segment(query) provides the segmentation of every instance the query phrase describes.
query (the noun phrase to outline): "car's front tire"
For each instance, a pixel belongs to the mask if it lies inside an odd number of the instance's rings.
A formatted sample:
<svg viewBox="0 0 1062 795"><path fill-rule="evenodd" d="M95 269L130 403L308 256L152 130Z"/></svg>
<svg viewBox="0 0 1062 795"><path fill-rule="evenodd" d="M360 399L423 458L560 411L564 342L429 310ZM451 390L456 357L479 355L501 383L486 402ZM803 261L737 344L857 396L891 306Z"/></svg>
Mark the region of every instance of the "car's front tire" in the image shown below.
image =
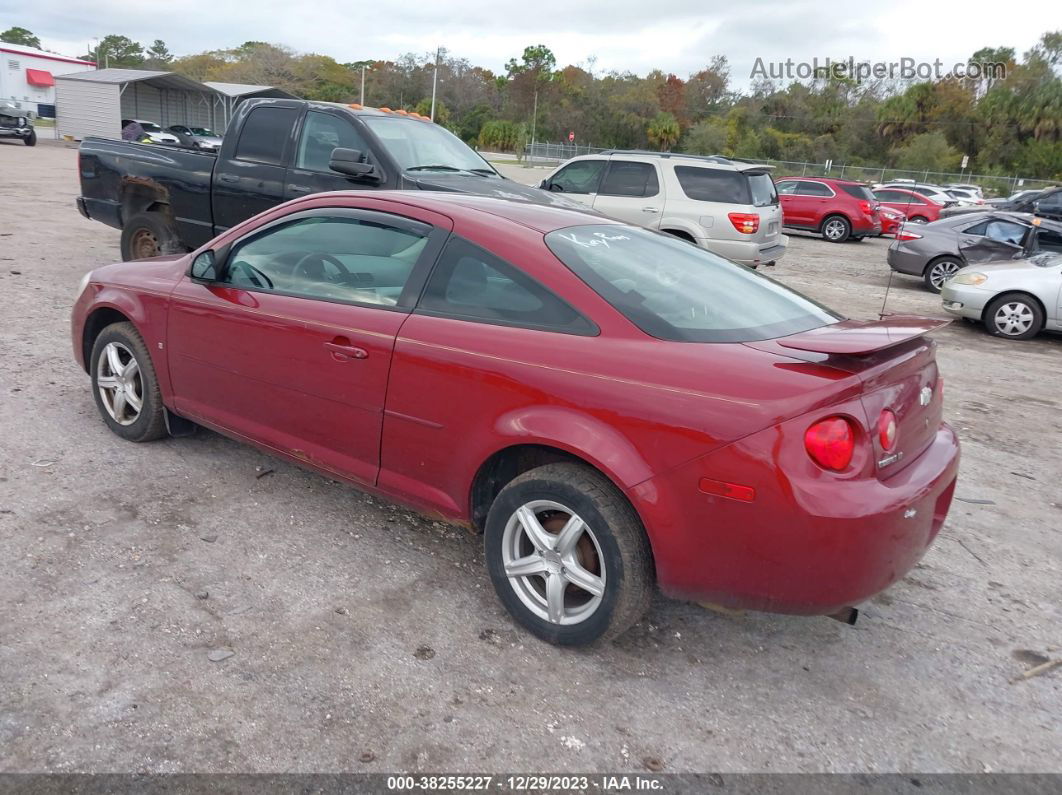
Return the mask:
<svg viewBox="0 0 1062 795"><path fill-rule="evenodd" d="M35 130L31 130L29 135L22 140L26 146L35 146L37 142L37 138Z"/></svg>
<svg viewBox="0 0 1062 795"><path fill-rule="evenodd" d="M587 466L574 463L556 463L535 468L515 478L501 490L491 507L486 521L485 546L487 567L497 595L516 620L535 635L556 645L576 646L618 636L645 615L652 595L653 573L649 543L637 514L621 492L602 474Z"/></svg>
<svg viewBox="0 0 1062 795"><path fill-rule="evenodd" d="M821 230L822 237L829 242L836 243L841 243L847 241L851 234L851 224L845 217L838 215L834 215L825 219L822 225Z"/></svg>
<svg viewBox="0 0 1062 795"><path fill-rule="evenodd" d="M1027 295L1019 293L1009 293L996 298L987 306L984 316L984 322L990 333L1007 339L1024 340L1034 337L1041 331L1044 325L1044 311L1036 300Z"/></svg>
<svg viewBox="0 0 1062 795"><path fill-rule="evenodd" d="M151 441L166 436L164 410L157 379L147 347L132 323L124 322L110 325L101 332L94 342L90 359L90 369L93 395L103 420L114 433L127 440L137 442Z"/></svg>

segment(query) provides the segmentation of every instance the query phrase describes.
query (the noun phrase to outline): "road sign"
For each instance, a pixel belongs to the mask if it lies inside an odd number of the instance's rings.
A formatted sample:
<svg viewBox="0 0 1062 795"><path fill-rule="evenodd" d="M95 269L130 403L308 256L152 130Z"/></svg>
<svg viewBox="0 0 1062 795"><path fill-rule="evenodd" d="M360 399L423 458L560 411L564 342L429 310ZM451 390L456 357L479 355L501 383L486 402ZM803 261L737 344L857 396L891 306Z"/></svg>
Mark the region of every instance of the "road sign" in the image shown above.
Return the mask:
<svg viewBox="0 0 1062 795"><path fill-rule="evenodd" d="M961 164L961 168L963 169L967 168L969 160L969 156L964 154L962 160Z"/></svg>

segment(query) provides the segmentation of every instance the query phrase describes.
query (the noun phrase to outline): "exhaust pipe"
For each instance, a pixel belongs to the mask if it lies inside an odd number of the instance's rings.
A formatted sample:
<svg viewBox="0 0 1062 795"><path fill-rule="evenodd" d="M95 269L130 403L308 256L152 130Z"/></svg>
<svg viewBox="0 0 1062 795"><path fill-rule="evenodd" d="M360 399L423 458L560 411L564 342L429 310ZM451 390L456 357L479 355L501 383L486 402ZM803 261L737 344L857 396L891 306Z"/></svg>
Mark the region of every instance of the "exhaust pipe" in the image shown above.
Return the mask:
<svg viewBox="0 0 1062 795"><path fill-rule="evenodd" d="M834 613L828 615L828 617L848 625L855 625L859 615L858 609L849 606L841 609Z"/></svg>

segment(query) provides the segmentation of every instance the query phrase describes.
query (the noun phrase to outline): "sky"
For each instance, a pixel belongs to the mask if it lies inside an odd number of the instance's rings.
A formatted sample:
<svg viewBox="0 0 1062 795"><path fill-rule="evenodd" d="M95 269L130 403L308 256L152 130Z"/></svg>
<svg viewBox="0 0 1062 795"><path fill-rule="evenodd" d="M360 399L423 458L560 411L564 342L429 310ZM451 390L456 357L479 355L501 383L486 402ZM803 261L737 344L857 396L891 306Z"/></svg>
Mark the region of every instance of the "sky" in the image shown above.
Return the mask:
<svg viewBox="0 0 1062 795"><path fill-rule="evenodd" d="M745 87L757 58L767 62L853 57L858 61L940 60L949 68L983 46L1011 46L1021 55L1047 30L1062 29L1062 2L1037 3L1035 13L1011 13L997 1L972 0L959 6L936 0L867 0L839 3L816 0L744 0L724 3L707 0L539 0L533 3L477 2L473 0L305 0L258 0L236 3L219 0L91 0L82 3L71 0L0 0L0 31L16 24L34 31L45 48L73 56L87 52L93 38L117 32L146 44L160 37L176 55L232 47L250 39L285 44L301 52L317 52L345 62L367 59L391 60L406 52L425 53L443 45L452 55L502 73L505 62L532 44L545 44L555 53L559 65L593 65L594 72L614 70L645 74L655 67L684 77L704 67L715 54L727 56L733 84Z"/></svg>

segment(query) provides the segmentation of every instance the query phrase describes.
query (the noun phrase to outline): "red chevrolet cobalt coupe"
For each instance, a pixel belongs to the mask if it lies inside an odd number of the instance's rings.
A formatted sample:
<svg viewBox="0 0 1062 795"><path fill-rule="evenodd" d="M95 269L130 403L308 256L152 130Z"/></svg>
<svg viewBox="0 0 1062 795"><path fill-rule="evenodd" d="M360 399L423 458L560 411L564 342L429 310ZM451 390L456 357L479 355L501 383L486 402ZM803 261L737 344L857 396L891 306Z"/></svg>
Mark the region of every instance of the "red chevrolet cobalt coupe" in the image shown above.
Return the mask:
<svg viewBox="0 0 1062 795"><path fill-rule="evenodd" d="M665 592L730 606L798 614L835 614L891 585L919 560L940 529L952 499L959 456L956 436L942 420L941 384L928 332L940 323L916 318L852 322L756 273L677 239L576 211L452 193L318 194L282 205L236 226L192 254L105 266L87 275L73 311L73 347L104 421L125 440L146 441L199 424L366 489L484 532L486 564L500 600L520 623L545 640L574 646L621 633L645 612L655 579Z"/></svg>

